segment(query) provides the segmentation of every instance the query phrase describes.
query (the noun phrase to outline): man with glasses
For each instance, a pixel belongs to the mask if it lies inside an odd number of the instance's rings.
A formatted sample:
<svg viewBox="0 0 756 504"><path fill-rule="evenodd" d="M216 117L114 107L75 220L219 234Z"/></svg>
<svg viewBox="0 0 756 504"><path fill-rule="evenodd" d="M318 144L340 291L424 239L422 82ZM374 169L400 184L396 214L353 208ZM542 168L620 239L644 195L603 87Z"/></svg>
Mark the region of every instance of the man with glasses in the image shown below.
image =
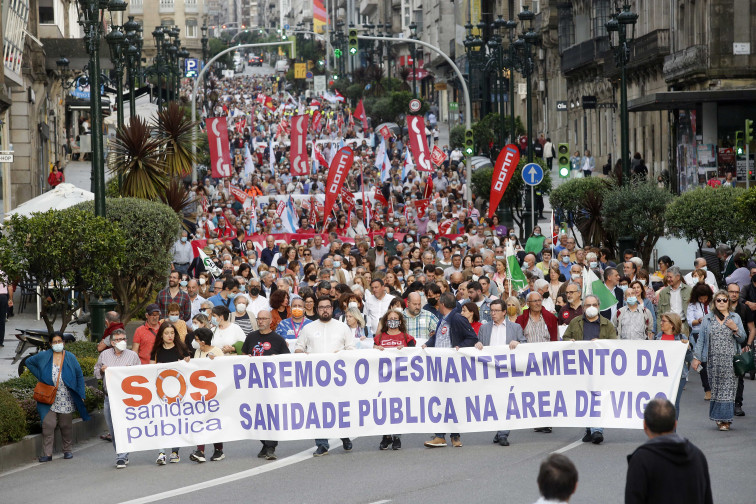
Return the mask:
<svg viewBox="0 0 756 504"><path fill-rule="evenodd" d="M127 338L124 329L120 328L114 330L110 337L112 346L103 351L99 356L94 368L94 376L102 381L104 393L104 414L110 436L113 441L114 450L115 448L115 443L112 418L109 401L108 388L105 376L105 371L108 367L135 366L141 364L140 358L136 352L127 349ZM120 469L125 468L128 463L128 453L116 453L116 468ZM159 311L154 312L159 316Z"/></svg>
<svg viewBox="0 0 756 504"><path fill-rule="evenodd" d="M303 328L297 340L295 353L332 353L344 350L355 350L354 334L346 324L333 319L333 303L329 297L319 297L316 304L318 320L310 323ZM329 450L328 439L315 439L317 448L312 456L319 457L327 454ZM353 442L348 438L341 438L344 451L351 451Z"/></svg>
<svg viewBox="0 0 756 504"><path fill-rule="evenodd" d="M681 272L678 266L672 266L667 269L666 275L667 285L659 292L657 309L657 313L661 314L669 312L673 312L680 316L683 323L682 330L686 337L690 332L686 320L688 306L690 301L692 288L683 282Z"/></svg>
<svg viewBox="0 0 756 504"><path fill-rule="evenodd" d="M565 292L567 300L567 304L562 307L558 315L559 325L567 325L575 318L583 314L583 309L581 291L579 284L575 283L568 283Z"/></svg>
<svg viewBox="0 0 756 504"><path fill-rule="evenodd" d="M250 332L246 337L242 346L242 354L254 357L259 356L266 356L286 354L290 353L286 340L270 328L272 320L271 312L266 310L261 310L257 316L257 320L258 330ZM267 460L276 460L275 449L278 443L277 441L261 440L262 448L258 454L258 458L263 458Z"/></svg>
<svg viewBox="0 0 756 504"><path fill-rule="evenodd" d="M607 319L601 316L599 310L600 303L598 297L589 294L585 299L583 305L584 314L580 317L576 317L569 325L563 337L564 341L593 341L599 339L617 339L617 334L614 325ZM592 428L588 427L582 441L585 442L591 442L594 444L599 444L604 441L603 434L603 428Z"/></svg>
<svg viewBox="0 0 756 504"><path fill-rule="evenodd" d="M740 286L736 283L730 283L727 287L730 308L730 312L736 312L740 317L747 334L746 341L741 345L741 349L751 349L756 335L756 326L754 320L754 312L740 299L741 291ZM735 416L745 416L742 406L743 402L744 380L744 376L739 376L736 393L734 412Z"/></svg>

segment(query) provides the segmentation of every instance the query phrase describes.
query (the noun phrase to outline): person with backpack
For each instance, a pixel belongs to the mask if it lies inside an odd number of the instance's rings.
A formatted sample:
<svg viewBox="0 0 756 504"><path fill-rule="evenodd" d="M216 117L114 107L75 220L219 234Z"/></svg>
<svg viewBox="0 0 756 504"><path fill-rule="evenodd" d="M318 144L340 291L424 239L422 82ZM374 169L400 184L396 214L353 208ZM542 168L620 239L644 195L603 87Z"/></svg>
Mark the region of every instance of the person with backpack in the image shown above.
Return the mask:
<svg viewBox="0 0 756 504"><path fill-rule="evenodd" d="M634 289L627 289L625 292L625 306L617 309L611 322L615 325L619 339L626 340L650 340L654 339L653 325L654 321L653 314L644 306L643 301L638 299Z"/></svg>

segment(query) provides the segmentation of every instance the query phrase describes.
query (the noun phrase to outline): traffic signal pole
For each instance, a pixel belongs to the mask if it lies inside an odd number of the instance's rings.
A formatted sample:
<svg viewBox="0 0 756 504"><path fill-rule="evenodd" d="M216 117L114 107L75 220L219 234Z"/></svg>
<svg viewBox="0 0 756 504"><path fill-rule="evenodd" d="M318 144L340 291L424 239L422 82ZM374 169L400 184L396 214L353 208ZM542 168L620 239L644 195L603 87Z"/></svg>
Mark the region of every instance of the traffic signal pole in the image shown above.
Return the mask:
<svg viewBox="0 0 756 504"><path fill-rule="evenodd" d="M417 44L425 47L444 58L453 70L461 83L465 101L465 124L466 130L471 130L471 105L469 91L462 73L455 63L439 48L423 41L415 39L411 39L390 37L382 37L363 35L358 35L358 39L380 41ZM465 197L471 204L473 200L471 189L471 156L466 156L466 175L465 180L466 186Z"/></svg>

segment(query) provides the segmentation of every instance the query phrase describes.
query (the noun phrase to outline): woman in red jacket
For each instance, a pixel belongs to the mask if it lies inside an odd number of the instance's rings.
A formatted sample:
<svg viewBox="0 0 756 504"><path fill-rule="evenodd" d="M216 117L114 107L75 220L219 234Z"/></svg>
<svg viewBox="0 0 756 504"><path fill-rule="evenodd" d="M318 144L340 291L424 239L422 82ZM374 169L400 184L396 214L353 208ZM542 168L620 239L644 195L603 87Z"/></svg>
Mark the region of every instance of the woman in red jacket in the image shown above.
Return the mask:
<svg viewBox="0 0 756 504"><path fill-rule="evenodd" d="M63 173L60 168L60 161L56 161L53 166L48 178L48 182L51 187L54 188L61 183L66 181Z"/></svg>
<svg viewBox="0 0 756 504"><path fill-rule="evenodd" d="M469 321L477 336L482 325L480 321L479 309L476 303L470 301L464 304L461 309L461 314L466 317Z"/></svg>

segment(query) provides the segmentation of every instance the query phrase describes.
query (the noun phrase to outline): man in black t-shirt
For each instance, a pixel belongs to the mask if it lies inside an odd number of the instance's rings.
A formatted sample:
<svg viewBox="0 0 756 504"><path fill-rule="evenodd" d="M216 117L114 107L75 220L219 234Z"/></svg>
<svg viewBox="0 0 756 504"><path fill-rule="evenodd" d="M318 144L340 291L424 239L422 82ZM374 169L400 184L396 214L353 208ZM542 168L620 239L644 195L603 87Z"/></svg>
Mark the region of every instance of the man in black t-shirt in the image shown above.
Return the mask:
<svg viewBox="0 0 756 504"><path fill-rule="evenodd" d="M242 346L242 353L253 357L258 356L266 356L284 354L290 353L286 340L270 329L272 319L271 312L266 310L260 310L257 316L258 330L250 332L247 336ZM258 458L264 458L267 460L276 460L275 449L278 443L277 441L261 440L263 445L261 450L258 454Z"/></svg>

